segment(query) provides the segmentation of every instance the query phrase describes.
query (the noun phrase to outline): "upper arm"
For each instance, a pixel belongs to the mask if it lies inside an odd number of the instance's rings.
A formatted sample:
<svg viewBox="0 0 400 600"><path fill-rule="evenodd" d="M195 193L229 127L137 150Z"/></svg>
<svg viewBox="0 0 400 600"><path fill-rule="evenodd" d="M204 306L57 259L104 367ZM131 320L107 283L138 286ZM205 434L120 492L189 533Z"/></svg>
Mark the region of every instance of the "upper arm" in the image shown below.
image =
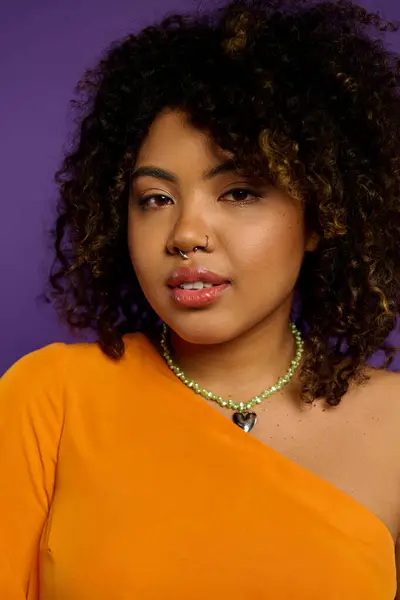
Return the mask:
<svg viewBox="0 0 400 600"><path fill-rule="evenodd" d="M36 598L36 564L39 540L48 512L52 496L63 417L62 412L61 393L60 356L63 352L64 345L54 344L19 360L0 380L0 598L11 600L21 600L27 598Z"/></svg>

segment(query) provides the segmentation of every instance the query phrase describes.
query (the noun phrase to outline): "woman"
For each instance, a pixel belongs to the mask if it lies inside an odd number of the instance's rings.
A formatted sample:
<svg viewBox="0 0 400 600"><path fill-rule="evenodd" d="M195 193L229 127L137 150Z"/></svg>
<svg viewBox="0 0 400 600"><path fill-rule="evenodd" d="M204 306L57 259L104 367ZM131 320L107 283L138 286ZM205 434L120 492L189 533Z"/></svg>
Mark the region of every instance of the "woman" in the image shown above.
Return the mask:
<svg viewBox="0 0 400 600"><path fill-rule="evenodd" d="M384 48L375 32L394 28L349 2L315 4L266 0L235 2L206 16L174 16L114 45L79 84L77 139L57 174L60 194L55 240L57 259L51 277L52 297L61 315L75 330L94 329L99 343L53 344L22 358L2 378L0 392L0 597L5 600L106 600L172 598L392 600L396 593L395 549L400 532L399 376L386 370L394 352L384 342L397 321L400 284L400 112L398 59ZM381 369L368 366L370 358L381 349Z"/></svg>

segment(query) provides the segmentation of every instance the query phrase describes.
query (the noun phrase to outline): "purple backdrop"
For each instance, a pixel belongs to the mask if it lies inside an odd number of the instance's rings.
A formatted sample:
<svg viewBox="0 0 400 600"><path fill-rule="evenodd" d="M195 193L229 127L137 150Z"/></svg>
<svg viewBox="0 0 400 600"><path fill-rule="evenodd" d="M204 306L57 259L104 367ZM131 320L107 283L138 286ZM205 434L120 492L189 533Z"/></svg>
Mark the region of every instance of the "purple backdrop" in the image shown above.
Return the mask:
<svg viewBox="0 0 400 600"><path fill-rule="evenodd" d="M190 10L203 3L195 0L69 0L65 2L16 0L2 3L0 10L0 78L2 82L0 98L1 181L0 264L2 275L0 315L1 336L0 357L0 374L18 358L28 352L56 340L68 341L72 339L66 329L59 324L53 311L38 301L48 270L50 253L45 233L52 221L54 201L53 174L60 161L62 149L67 133L67 110L74 86L84 69L94 63L102 50L108 43L172 11ZM400 19L400 5L397 0L362 0L366 8L380 11L385 18ZM396 49L400 51L400 33Z"/></svg>

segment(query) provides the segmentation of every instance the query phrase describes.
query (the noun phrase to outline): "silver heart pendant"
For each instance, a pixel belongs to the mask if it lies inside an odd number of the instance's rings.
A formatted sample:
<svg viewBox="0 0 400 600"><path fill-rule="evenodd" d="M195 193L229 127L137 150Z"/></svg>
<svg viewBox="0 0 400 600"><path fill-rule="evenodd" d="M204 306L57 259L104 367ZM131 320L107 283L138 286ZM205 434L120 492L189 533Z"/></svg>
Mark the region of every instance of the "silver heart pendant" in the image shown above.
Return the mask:
<svg viewBox="0 0 400 600"><path fill-rule="evenodd" d="M233 415L233 422L246 432L251 431L257 421L257 417L256 413L252 412L244 412L246 413L235 412Z"/></svg>

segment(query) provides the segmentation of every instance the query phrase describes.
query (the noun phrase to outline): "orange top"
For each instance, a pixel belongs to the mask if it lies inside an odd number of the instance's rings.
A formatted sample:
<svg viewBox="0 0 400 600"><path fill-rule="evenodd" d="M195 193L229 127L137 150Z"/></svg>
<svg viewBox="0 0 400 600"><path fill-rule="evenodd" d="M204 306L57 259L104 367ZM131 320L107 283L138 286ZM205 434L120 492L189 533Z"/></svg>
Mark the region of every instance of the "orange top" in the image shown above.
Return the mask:
<svg viewBox="0 0 400 600"><path fill-rule="evenodd" d="M95 344L52 344L19 360L0 381L0 600L87 600L222 599L393 600L396 589L394 546L389 530L374 514L350 496L250 436L177 380L142 333L125 337L127 353L119 363L107 358Z"/></svg>

